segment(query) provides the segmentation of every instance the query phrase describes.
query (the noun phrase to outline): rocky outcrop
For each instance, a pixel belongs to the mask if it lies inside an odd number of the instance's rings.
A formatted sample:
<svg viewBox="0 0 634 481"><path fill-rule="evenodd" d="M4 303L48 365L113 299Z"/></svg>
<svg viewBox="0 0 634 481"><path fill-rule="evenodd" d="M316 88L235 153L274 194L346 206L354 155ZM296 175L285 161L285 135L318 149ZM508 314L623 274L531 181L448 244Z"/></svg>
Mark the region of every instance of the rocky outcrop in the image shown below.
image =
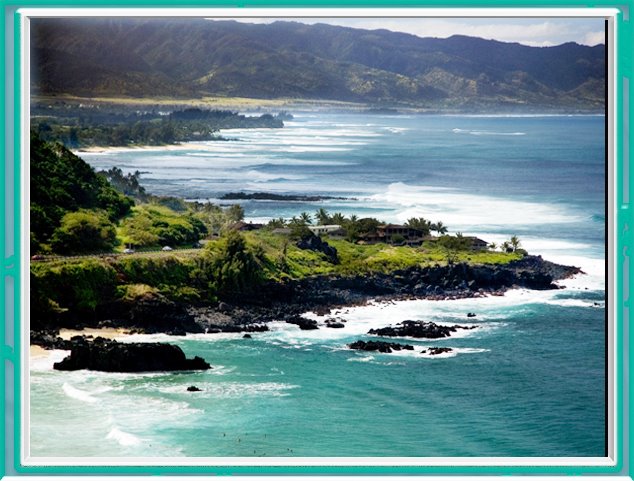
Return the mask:
<svg viewBox="0 0 634 481"><path fill-rule="evenodd" d="M453 349L448 347L431 347L429 348L420 352L423 353L427 353L432 356L441 354L445 353L449 353L453 352Z"/></svg>
<svg viewBox="0 0 634 481"><path fill-rule="evenodd" d="M97 337L92 342L83 338L72 343L71 354L59 362L54 364L54 370L70 371L85 369L110 372L180 371L191 370L204 370L212 368L205 360L197 356L192 359L187 359L180 347L164 343L120 343L116 341Z"/></svg>
<svg viewBox="0 0 634 481"><path fill-rule="evenodd" d="M354 350L373 351L377 351L383 353L390 353L394 350L398 351L403 350L414 350L414 347L411 345L378 341L365 341L359 340L348 345L349 348Z"/></svg>
<svg viewBox="0 0 634 481"><path fill-rule="evenodd" d="M319 329L317 321L313 320L300 316L294 316L286 320L287 323L296 325L302 330L314 330Z"/></svg>
<svg viewBox="0 0 634 481"><path fill-rule="evenodd" d="M298 241L296 245L301 249L314 251L319 252L325 255L331 263L338 264L339 262L337 250L326 242L322 240L319 236L311 235L312 236L307 236Z"/></svg>
<svg viewBox="0 0 634 481"><path fill-rule="evenodd" d="M398 337L428 338L433 339L449 337L459 329L474 329L478 326L463 326L459 325L447 326L439 325L432 322L427 322L407 320L393 326L389 326L384 328L372 329L367 333L381 336Z"/></svg>

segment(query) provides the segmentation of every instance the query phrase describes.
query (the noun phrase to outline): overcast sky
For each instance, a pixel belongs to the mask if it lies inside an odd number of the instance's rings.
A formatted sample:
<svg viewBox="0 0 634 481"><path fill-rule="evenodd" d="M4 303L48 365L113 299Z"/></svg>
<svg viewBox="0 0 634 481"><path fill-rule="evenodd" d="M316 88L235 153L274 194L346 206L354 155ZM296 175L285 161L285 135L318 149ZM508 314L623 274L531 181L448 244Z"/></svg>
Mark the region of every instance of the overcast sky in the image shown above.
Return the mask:
<svg viewBox="0 0 634 481"><path fill-rule="evenodd" d="M293 20L311 24L322 23L368 29L384 29L409 33L422 37L431 37L444 38L457 34L466 35L509 42L515 42L532 46L551 46L569 42L574 42L585 45L593 46L604 42L604 18L439 18L435 19L423 18L359 18L261 19L236 19L238 21L258 23L268 23L278 20Z"/></svg>

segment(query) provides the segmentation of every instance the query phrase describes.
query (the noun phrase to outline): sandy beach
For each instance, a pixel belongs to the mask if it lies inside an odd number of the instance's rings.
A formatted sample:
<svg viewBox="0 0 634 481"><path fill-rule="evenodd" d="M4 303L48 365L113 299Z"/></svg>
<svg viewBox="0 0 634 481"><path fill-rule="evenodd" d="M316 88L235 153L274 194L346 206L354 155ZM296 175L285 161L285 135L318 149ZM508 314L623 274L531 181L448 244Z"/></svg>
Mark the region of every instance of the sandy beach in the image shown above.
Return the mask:
<svg viewBox="0 0 634 481"><path fill-rule="evenodd" d="M205 142L184 142L177 144L146 146L148 145L130 146L117 146L107 147L103 146L83 147L73 151L74 154L79 156L83 153L100 153L123 152L156 151L160 151L195 150L208 150L211 148L209 144ZM208 141L212 143L216 141Z"/></svg>
<svg viewBox="0 0 634 481"><path fill-rule="evenodd" d="M106 339L119 339L129 334L128 330L117 328L86 328L82 330L70 329L60 329L59 336L60 337L65 340L70 340L74 336L85 336L102 337Z"/></svg>

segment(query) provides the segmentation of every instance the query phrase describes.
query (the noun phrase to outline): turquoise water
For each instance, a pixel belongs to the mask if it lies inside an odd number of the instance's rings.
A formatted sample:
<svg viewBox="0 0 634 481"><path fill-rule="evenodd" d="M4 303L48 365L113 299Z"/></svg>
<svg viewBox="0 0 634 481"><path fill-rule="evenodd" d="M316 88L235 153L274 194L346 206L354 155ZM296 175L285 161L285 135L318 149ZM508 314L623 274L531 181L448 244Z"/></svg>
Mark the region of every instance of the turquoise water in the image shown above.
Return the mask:
<svg viewBox="0 0 634 481"><path fill-rule="evenodd" d="M49 369L58 352L31 365L31 455L42 456L604 456L605 450L604 196L603 117L557 117L364 116L360 115L300 114L282 130L225 131L240 141L192 145L180 150L125 151L83 155L94 167L140 170L150 192L213 200L225 192L246 190L335 195L350 198L324 202L328 211L370 215L394 222L421 216L445 222L451 230L498 242L516 234L528 250L545 258L582 267L586 274L563 282L565 290L542 292L515 290L502 297L448 301L409 301L347 309L336 315L347 320L345 328L302 332L294 325L274 323L269 331L243 340L241 335L131 336L130 340L167 340L179 344L189 356L201 355L215 367L206 373L111 374L82 371L63 374ZM480 326L450 339L430 341L400 340L415 345L414 353L373 354L348 350L345 344L366 337L369 328L391 325L409 318ZM259 220L314 211L323 204L261 201L243 203L248 219ZM450 355L427 357L419 352L426 346L446 346L455 349ZM204 390L195 394L184 391L192 383Z"/></svg>

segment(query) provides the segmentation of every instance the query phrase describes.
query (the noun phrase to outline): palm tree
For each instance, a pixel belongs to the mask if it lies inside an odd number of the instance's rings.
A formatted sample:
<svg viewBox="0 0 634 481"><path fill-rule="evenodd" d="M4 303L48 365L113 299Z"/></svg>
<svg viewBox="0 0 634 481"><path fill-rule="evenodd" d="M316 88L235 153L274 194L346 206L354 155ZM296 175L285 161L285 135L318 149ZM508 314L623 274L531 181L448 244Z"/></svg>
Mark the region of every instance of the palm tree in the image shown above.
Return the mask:
<svg viewBox="0 0 634 481"><path fill-rule="evenodd" d="M356 223L358 220L358 216L354 214L350 215L349 219L352 224Z"/></svg>
<svg viewBox="0 0 634 481"><path fill-rule="evenodd" d="M435 231L439 234L446 234L448 230L446 226L444 225L442 221L438 221L437 223L431 225L430 228L431 230Z"/></svg>
<svg viewBox="0 0 634 481"><path fill-rule="evenodd" d="M331 222L336 225L340 225L344 223L345 221L345 216L342 216L344 215L340 213L336 213L330 218L330 222Z"/></svg>
<svg viewBox="0 0 634 481"><path fill-rule="evenodd" d="M272 229L278 228L282 228L286 227L286 220L281 217L276 219L272 219L268 222L267 226L271 228Z"/></svg>
<svg viewBox="0 0 634 481"><path fill-rule="evenodd" d="M488 245L489 249L490 249L494 251L497 249L497 244L494 242L492 242Z"/></svg>
<svg viewBox="0 0 634 481"><path fill-rule="evenodd" d="M302 212L299 217L301 221L306 224L311 224L312 222L312 217L306 212Z"/></svg>
<svg viewBox="0 0 634 481"><path fill-rule="evenodd" d="M316 219L319 225L325 225L329 223L330 222L330 218L326 209L322 208L321 208L316 211L315 215L315 219Z"/></svg>
<svg viewBox="0 0 634 481"><path fill-rule="evenodd" d="M415 229L421 231L422 235L425 236L429 235L430 231L432 230L433 226L431 222L421 217L422 218L412 218L408 219L405 225L411 229Z"/></svg>
<svg viewBox="0 0 634 481"><path fill-rule="evenodd" d="M508 241L504 241L501 246L501 250L504 252L508 252L511 247L510 243Z"/></svg>
<svg viewBox="0 0 634 481"><path fill-rule="evenodd" d="M514 235L514 236L511 237L510 242L511 245L514 253L519 247L520 247L521 243L518 237Z"/></svg>

